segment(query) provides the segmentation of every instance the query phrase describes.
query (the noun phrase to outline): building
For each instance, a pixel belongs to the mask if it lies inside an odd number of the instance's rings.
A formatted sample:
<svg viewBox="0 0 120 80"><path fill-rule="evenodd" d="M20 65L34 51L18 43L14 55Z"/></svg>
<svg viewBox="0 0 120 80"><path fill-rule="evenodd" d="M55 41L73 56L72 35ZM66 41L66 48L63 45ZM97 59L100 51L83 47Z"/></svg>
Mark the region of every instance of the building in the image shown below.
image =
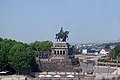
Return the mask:
<svg viewBox="0 0 120 80"><path fill-rule="evenodd" d="M87 54L87 49L82 49L82 53L84 54Z"/></svg>
<svg viewBox="0 0 120 80"><path fill-rule="evenodd" d="M103 55L107 55L109 52L109 50L101 49L99 53L99 54Z"/></svg>

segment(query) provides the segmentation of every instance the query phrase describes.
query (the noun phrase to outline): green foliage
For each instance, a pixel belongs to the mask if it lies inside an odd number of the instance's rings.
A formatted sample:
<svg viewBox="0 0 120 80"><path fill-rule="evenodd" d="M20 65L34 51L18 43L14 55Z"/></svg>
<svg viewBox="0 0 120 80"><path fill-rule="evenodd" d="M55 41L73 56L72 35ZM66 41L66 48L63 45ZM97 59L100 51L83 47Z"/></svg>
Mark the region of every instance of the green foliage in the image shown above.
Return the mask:
<svg viewBox="0 0 120 80"><path fill-rule="evenodd" d="M41 52L46 51L47 52L51 51L51 46L54 44L50 41L45 41L39 42L41 41L35 41L35 42L30 44L30 45L34 51L38 51Z"/></svg>
<svg viewBox="0 0 120 80"><path fill-rule="evenodd" d="M0 72L2 70L5 63L4 57L4 53L1 53L1 49L0 51Z"/></svg>
<svg viewBox="0 0 120 80"><path fill-rule="evenodd" d="M14 41L16 40L6 39L6 38L4 39L0 38L0 71L5 69L3 68L7 65L9 65L15 70L19 73L20 71L24 71L26 69L30 68L35 65L35 55L32 49L33 48L30 48L28 44L23 43L19 42Z"/></svg>
<svg viewBox="0 0 120 80"><path fill-rule="evenodd" d="M116 59L115 49L112 49L110 53L110 55L112 59Z"/></svg>
<svg viewBox="0 0 120 80"><path fill-rule="evenodd" d="M0 38L0 42L4 39Z"/></svg>
<svg viewBox="0 0 120 80"><path fill-rule="evenodd" d="M54 44L50 41L45 41L39 42L41 41L37 41L34 43L32 43L28 45L28 44L20 42L17 42L17 41L5 38L6 39L0 38L0 71L4 70L4 69L6 65L10 65L10 67L12 67L18 74L20 73L24 73L26 71L30 71L36 64L36 58L35 60L36 56L35 51L51 51L51 46Z"/></svg>
<svg viewBox="0 0 120 80"><path fill-rule="evenodd" d="M3 70L6 64L7 66L8 62L8 58L9 52L13 45L14 45L15 41L10 40L6 39L1 39L0 44L0 70Z"/></svg>
<svg viewBox="0 0 120 80"><path fill-rule="evenodd" d="M120 55L120 44L116 45L114 49L111 50L110 55L112 58L112 59L116 59L118 55L119 57Z"/></svg>
<svg viewBox="0 0 120 80"><path fill-rule="evenodd" d="M108 62L108 60L106 59L100 59L97 61L104 62Z"/></svg>
<svg viewBox="0 0 120 80"><path fill-rule="evenodd" d="M110 49L110 44L105 44L105 48L104 46L105 49Z"/></svg>
<svg viewBox="0 0 120 80"><path fill-rule="evenodd" d="M11 54L8 59L9 59L9 63L12 67L13 65L13 67L18 73L18 75L20 71L21 72L34 66L35 62L35 57L34 53L31 48L25 46L27 45L24 44L18 43L16 44L11 48L10 53Z"/></svg>

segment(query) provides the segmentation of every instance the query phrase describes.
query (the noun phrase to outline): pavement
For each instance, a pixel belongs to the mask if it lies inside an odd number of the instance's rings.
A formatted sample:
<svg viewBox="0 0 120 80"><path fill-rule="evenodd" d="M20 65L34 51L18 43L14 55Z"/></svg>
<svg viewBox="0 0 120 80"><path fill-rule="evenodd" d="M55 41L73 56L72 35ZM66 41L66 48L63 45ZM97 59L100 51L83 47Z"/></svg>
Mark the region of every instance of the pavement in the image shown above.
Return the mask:
<svg viewBox="0 0 120 80"><path fill-rule="evenodd" d="M0 74L0 80L25 80L25 77L27 76L21 75L9 75L5 76L3 75L1 76ZM28 80L30 80L29 78Z"/></svg>
<svg viewBox="0 0 120 80"><path fill-rule="evenodd" d="M95 79L96 80L100 80L104 78L106 79L110 79L110 80L114 77L116 77L120 76L120 66L119 68L115 67L111 67L109 68L116 69L111 73L97 73ZM99 66L104 68L106 67L104 66Z"/></svg>
<svg viewBox="0 0 120 80"><path fill-rule="evenodd" d="M94 73L94 75L86 75L84 78L80 79L83 80L100 80L104 78L107 79L113 79L111 78L120 76L120 67L116 68L118 67L110 67L110 69L108 67L104 66L99 66L99 70L99 72L96 71L96 73ZM57 75L55 74L59 75L63 76L59 79L65 80L70 79L65 77L68 75L74 75L74 80L78 80L77 73L73 72L45 72L38 74L41 75L41 74L44 75L48 74L53 75ZM97 70L98 66L95 66L95 70L96 68ZM52 78L52 80L56 79L54 78ZM109 73L108 74L108 69L109 69ZM95 75L96 75L96 77L94 76ZM117 75L117 73L118 73L118 74Z"/></svg>
<svg viewBox="0 0 120 80"><path fill-rule="evenodd" d="M115 68L117 69L111 74L113 74L116 75L114 74L120 75L120 66L119 68Z"/></svg>

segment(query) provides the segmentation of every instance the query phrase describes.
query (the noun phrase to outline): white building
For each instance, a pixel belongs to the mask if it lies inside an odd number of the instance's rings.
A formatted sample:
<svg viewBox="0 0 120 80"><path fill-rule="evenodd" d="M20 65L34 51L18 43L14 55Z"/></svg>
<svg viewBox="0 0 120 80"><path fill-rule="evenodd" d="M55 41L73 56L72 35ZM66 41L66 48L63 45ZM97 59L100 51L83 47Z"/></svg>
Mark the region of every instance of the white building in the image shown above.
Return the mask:
<svg viewBox="0 0 120 80"><path fill-rule="evenodd" d="M104 49L101 49L99 53L99 54L106 55L107 55L108 52Z"/></svg>
<svg viewBox="0 0 120 80"><path fill-rule="evenodd" d="M84 54L87 54L87 49L82 49L82 53Z"/></svg>

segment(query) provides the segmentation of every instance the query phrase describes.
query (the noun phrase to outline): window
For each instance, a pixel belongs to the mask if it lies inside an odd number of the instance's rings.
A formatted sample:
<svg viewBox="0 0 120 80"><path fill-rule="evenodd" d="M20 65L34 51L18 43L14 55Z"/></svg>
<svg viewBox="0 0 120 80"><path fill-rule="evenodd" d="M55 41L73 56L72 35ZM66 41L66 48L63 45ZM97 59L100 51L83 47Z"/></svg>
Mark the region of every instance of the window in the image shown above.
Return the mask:
<svg viewBox="0 0 120 80"><path fill-rule="evenodd" d="M60 51L60 55L62 55L62 51Z"/></svg>
<svg viewBox="0 0 120 80"><path fill-rule="evenodd" d="M58 56L59 55L59 51L57 51Z"/></svg>
<svg viewBox="0 0 120 80"><path fill-rule="evenodd" d="M54 51L55 56L56 55L56 51Z"/></svg>
<svg viewBox="0 0 120 80"><path fill-rule="evenodd" d="M65 51L63 51L63 55L65 55Z"/></svg>

